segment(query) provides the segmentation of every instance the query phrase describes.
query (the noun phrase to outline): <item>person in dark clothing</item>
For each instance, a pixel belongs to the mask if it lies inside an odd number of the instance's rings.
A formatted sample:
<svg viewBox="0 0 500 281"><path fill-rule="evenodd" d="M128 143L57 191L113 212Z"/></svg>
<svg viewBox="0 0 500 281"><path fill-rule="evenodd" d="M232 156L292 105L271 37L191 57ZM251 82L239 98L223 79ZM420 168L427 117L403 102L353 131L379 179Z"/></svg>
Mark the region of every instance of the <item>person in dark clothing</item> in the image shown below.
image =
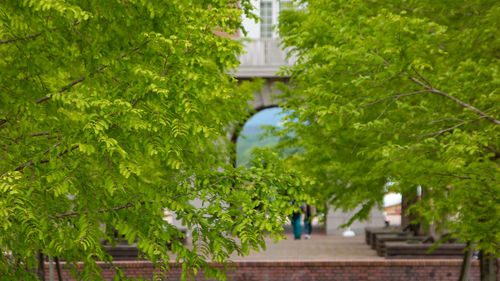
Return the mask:
<svg viewBox="0 0 500 281"><path fill-rule="evenodd" d="M302 233L302 229L300 221L301 217L301 212L299 211L295 212L293 212L291 218L291 222L295 240L300 240L301 238ZM290 202L293 204L296 202L294 201Z"/></svg>
<svg viewBox="0 0 500 281"><path fill-rule="evenodd" d="M304 225L305 239L310 239L311 237L310 235L312 231L312 224L311 224L313 213L313 208L311 205L307 204L306 206L305 204L304 217Z"/></svg>

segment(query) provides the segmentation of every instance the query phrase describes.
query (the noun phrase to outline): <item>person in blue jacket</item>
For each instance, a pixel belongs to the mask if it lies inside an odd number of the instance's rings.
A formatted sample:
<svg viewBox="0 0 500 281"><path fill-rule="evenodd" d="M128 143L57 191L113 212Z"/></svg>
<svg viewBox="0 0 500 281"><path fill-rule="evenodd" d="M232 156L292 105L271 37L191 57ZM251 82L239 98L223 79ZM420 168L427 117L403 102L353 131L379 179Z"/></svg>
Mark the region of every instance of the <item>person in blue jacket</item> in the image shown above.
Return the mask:
<svg viewBox="0 0 500 281"><path fill-rule="evenodd" d="M295 211L297 212L293 212L291 218L291 222L295 240L300 240L301 238L302 233L301 218L301 211ZM291 201L292 205L295 204L295 201Z"/></svg>

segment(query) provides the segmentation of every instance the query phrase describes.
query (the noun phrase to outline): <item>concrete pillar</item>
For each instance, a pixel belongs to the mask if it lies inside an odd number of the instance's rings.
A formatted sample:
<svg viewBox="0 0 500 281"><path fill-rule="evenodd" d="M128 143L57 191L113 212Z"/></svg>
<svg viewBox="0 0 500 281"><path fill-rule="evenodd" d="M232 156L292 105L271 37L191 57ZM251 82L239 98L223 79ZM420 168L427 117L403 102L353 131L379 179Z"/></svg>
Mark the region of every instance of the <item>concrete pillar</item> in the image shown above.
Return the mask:
<svg viewBox="0 0 500 281"><path fill-rule="evenodd" d="M339 229L339 227L348 221L356 212L360 208L358 208L353 211L345 213L340 210L334 211L331 208L327 216L326 223L326 235L342 235L346 228ZM366 221L356 221L350 226L351 230L355 232L356 235L364 235L364 227L381 227L385 226L384 216L382 211L377 208L373 208L370 214L370 218Z"/></svg>

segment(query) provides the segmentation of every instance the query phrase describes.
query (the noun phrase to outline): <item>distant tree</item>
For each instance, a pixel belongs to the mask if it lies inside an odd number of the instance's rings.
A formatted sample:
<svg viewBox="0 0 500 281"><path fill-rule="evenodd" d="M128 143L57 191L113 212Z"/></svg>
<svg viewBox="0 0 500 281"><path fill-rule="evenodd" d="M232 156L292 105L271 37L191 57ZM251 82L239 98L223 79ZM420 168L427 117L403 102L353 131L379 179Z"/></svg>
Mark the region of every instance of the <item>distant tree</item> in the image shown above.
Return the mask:
<svg viewBox="0 0 500 281"><path fill-rule="evenodd" d="M304 9L284 11L280 19L279 32L285 47L293 48L299 60L290 70L292 87L285 90L283 97L288 99L284 105L291 115L284 134L288 134L288 144L302 147L306 152L292 156L289 160L303 171L316 179L316 193L318 198L339 208L352 209L362 203L362 208L355 218L363 218L375 204L380 204L384 193L390 190L410 194L418 185L424 189L424 197L413 208L423 223L434 223L442 231L451 232L455 238L475 244L488 255L498 255L500 242L500 58L499 54L500 2L487 0L475 1L350 1L312 0L307 2ZM395 182L394 186L384 187L386 182Z"/></svg>
<svg viewBox="0 0 500 281"><path fill-rule="evenodd" d="M265 167L257 160L248 168L235 169L230 165L226 141L227 129L245 117L251 87L241 86L227 73L238 64L237 54L241 53L241 44L225 35L241 29L241 13L249 14L251 6L248 0L166 1L112 1L6 0L0 6L0 279L27 280L43 276L42 267L38 266L44 255L58 257L71 263L74 270L77 260L84 263L80 278L86 280L101 278L95 259L110 260L100 242L115 243L114 228L131 243L136 241L140 251L160 268L167 270L169 258L167 242L178 262L183 260L186 276L201 268L210 276L224 278L224 273L207 267L207 261L224 262L230 253L247 254L249 250L264 248L264 233L278 234L290 210L289 197L297 194L301 180L268 159ZM165 210L172 211L193 233L193 250L187 248L176 238L183 235L179 229L163 220ZM194 199L204 204L199 209L191 205ZM263 211L254 210L257 203ZM38 276L32 271L38 267Z"/></svg>

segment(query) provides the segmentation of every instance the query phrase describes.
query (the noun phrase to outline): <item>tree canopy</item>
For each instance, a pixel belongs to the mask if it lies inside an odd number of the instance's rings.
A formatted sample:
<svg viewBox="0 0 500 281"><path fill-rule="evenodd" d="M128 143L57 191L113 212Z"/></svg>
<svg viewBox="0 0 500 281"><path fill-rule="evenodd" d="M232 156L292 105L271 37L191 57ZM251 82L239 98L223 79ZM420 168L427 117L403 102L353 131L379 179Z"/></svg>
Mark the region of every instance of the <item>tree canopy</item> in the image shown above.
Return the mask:
<svg viewBox="0 0 500 281"><path fill-rule="evenodd" d="M279 233L290 209L289 198L298 192L301 180L270 159L255 161L247 168L234 169L230 164L227 135L230 127L246 117L252 87L241 85L227 73L238 64L237 55L241 53L241 43L228 36L241 28L241 15L250 11L250 1L218 0L194 1L88 1L8 0L0 3L0 252L0 275L6 278L27 280L36 277L31 270L37 263L37 252L73 263L85 262L79 278L96 280L100 273L95 259L110 260L100 242L115 243L114 229L131 243L137 241L138 249L159 267L167 269L170 257L196 270L202 268L211 276L223 277L222 273L207 267L207 261L224 262L230 253L246 254L250 249L262 249L265 233ZM193 250L188 249L176 238L183 235L179 229L163 220L165 209L173 212L181 222L192 230ZM199 209L193 205L193 199L201 203ZM171 257L166 249L171 243Z"/></svg>
<svg viewBox="0 0 500 281"><path fill-rule="evenodd" d="M352 209L362 203L363 208L354 219L364 217L374 205L380 204L383 196L388 191L397 191L406 194L420 185L425 193L421 201L413 207L424 223L434 222L442 231L447 231L462 240L478 244L478 248L498 254L500 239L500 60L499 52L500 6L498 1L485 0L471 1L423 1L419 0L353 1L310 0L300 9L284 11L280 17L279 32L285 47L292 48L298 58L297 64L285 71L291 75L292 86L286 89L282 97L288 100L283 104L291 114L283 135L287 135L283 144L300 147L305 151L288 158L292 164L317 180L313 194L338 208Z"/></svg>

